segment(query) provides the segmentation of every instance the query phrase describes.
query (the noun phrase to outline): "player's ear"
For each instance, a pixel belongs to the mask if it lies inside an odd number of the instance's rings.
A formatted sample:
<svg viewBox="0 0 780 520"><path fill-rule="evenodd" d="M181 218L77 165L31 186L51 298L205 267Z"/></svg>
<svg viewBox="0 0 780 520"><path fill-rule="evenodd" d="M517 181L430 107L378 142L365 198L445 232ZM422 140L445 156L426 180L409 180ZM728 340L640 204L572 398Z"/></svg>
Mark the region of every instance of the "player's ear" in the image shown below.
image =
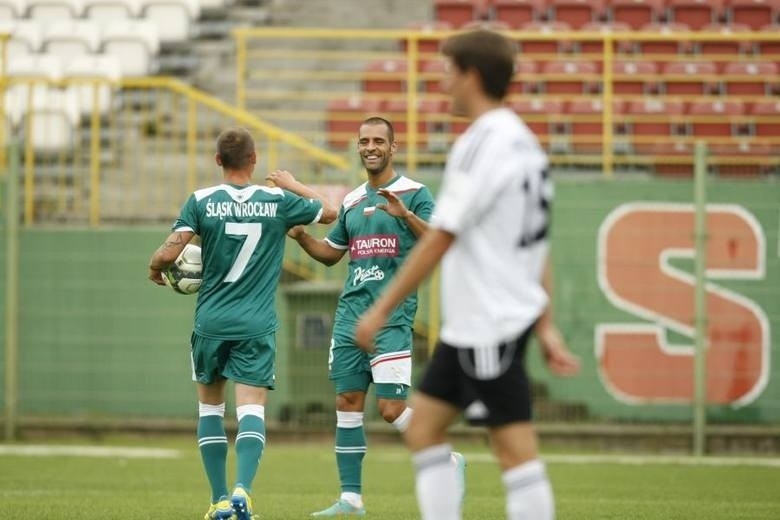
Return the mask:
<svg viewBox="0 0 780 520"><path fill-rule="evenodd" d="M221 167L222 166L222 162L221 157L219 153L215 153L215 161L217 165Z"/></svg>
<svg viewBox="0 0 780 520"><path fill-rule="evenodd" d="M397 146L397 141L394 140L391 144L390 146L390 150L392 154L396 153L398 145Z"/></svg>
<svg viewBox="0 0 780 520"><path fill-rule="evenodd" d="M250 164L255 165L257 161L257 155L256 151L252 151L249 156L249 160Z"/></svg>

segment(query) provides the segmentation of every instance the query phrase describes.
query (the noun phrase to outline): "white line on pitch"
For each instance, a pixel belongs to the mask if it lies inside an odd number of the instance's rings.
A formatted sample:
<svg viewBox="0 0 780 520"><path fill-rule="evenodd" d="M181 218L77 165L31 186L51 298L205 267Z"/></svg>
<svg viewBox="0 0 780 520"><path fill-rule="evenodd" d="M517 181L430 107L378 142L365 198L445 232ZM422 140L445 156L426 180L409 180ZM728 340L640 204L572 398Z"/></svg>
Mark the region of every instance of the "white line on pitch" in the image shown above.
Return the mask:
<svg viewBox="0 0 780 520"><path fill-rule="evenodd" d="M60 456L138 458L148 458L167 459L180 457L180 451L172 449L129 447L105 447L69 445L16 445L0 444L0 455L21 456Z"/></svg>

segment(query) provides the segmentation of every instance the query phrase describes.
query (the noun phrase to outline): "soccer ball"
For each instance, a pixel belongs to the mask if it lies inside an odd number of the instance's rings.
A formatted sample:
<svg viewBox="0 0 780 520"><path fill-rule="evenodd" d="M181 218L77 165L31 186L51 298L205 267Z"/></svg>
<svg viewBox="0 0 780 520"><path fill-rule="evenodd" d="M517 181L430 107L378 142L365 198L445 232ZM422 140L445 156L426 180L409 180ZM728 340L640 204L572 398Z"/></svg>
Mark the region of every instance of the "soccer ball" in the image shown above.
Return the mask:
<svg viewBox="0 0 780 520"><path fill-rule="evenodd" d="M199 289L202 282L202 271L201 248L193 244L187 244L175 261L169 268L162 272L162 277L166 284L179 294L195 294Z"/></svg>

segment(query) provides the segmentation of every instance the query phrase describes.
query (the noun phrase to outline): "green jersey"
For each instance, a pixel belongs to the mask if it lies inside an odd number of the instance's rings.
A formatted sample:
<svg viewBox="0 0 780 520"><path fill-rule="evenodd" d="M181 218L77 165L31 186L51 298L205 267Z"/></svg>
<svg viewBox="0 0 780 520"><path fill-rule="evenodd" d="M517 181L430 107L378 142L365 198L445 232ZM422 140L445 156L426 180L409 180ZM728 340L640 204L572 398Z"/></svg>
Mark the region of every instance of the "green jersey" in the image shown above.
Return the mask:
<svg viewBox="0 0 780 520"><path fill-rule="evenodd" d="M195 313L194 333L211 339L247 339L266 335L279 328L275 307L275 296L282 265L286 235L289 228L299 224L310 224L319 220L322 210L321 201L302 198L285 190L256 185L240 186L223 184L195 191L185 203L173 227L173 231L192 231L201 237L203 280L199 291Z"/></svg>
<svg viewBox="0 0 780 520"><path fill-rule="evenodd" d="M333 248L349 250L348 276L336 310L336 325L353 325L373 303L400 266L416 242L417 238L402 219L391 216L384 211L376 209L376 204L388 202L374 189L365 183L345 196L336 224L325 239ZM434 205L433 198L427 187L404 176L397 176L383 187L395 193L409 210L425 221L429 221ZM386 326L412 325L417 308L417 297L415 293L405 299L388 319Z"/></svg>

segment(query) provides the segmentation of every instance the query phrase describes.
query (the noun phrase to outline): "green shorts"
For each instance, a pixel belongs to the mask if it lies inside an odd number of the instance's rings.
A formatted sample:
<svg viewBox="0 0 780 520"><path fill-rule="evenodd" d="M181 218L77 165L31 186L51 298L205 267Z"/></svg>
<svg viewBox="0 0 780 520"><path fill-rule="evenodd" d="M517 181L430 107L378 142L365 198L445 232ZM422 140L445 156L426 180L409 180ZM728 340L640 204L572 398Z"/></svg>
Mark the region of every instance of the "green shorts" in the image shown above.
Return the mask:
<svg viewBox="0 0 780 520"><path fill-rule="evenodd" d="M252 386L273 389L275 382L275 353L276 349L274 333L259 338L227 340L206 338L193 333L191 337L191 357L193 373L193 380L203 384L210 384L222 378Z"/></svg>
<svg viewBox="0 0 780 520"><path fill-rule="evenodd" d="M412 330L410 326L387 327L381 330L376 339L376 352L369 354L358 348L354 343L352 326L341 326L337 324L334 328L329 355L329 378L333 380L337 393L356 391L366 392L370 383L375 383L377 397L402 400L407 398L411 380Z"/></svg>

